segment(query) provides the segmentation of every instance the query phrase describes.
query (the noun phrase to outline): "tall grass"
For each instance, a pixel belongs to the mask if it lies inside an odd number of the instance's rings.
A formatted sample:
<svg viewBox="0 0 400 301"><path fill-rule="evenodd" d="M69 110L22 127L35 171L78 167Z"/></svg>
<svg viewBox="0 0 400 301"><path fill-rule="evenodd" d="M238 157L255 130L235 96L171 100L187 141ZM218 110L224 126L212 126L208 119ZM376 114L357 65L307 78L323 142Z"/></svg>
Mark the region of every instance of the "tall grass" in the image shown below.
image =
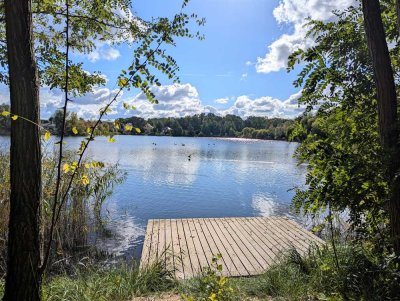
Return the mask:
<svg viewBox="0 0 400 301"><path fill-rule="evenodd" d="M273 267L261 276L248 279L238 279L234 282L242 292L249 296L255 296L261 298L272 297L276 300L375 300L400 300L400 276L398 258L389 255L384 257L370 252L358 244L350 244L346 245L338 245L336 255L329 246L312 249L308 256L302 257L293 249L280 264Z"/></svg>
<svg viewBox="0 0 400 301"><path fill-rule="evenodd" d="M44 282L42 286L42 301L126 301L135 296L140 296L155 293L159 293L173 289L177 286L177 282L175 281L171 272L166 270L164 263L157 262L145 269L141 270L136 265L130 266L126 264L107 268L96 265L79 269L74 276L68 275L59 275L51 278ZM4 286L0 280L0 299L2 298Z"/></svg>
<svg viewBox="0 0 400 301"><path fill-rule="evenodd" d="M111 195L113 188L125 179L125 173L119 169L119 165L106 165L99 162L94 162L87 158L83 163L89 167L81 170L74 181L65 203L62 208L59 221L55 233L55 241L49 266L52 267L52 263L57 262L53 269L54 273L60 269L60 263L73 262L94 249L90 247L92 234L101 231L104 226L101 216L101 209L107 197ZM47 244L53 204L56 179L56 170L57 158L54 153L45 153L42 159L42 189L43 193L41 205L41 225L42 243ZM5 264L8 226L9 206L9 157L8 152L0 150L0 279L5 275ZM63 174L61 185L61 192L65 191L69 178L69 174ZM72 152L66 152L64 160L72 163L77 155ZM80 179L83 174L87 175L90 183L86 185ZM67 258L69 260L61 260Z"/></svg>

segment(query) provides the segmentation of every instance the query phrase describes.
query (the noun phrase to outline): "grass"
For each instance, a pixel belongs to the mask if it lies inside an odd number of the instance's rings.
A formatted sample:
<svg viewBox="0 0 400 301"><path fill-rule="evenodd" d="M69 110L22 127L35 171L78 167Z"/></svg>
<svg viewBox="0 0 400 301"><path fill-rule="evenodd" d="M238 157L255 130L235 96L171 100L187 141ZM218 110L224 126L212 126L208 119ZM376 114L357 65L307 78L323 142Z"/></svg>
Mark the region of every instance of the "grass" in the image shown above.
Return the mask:
<svg viewBox="0 0 400 301"><path fill-rule="evenodd" d="M383 256L374 255L357 245L342 245L337 248L336 256L329 246L311 250L307 256L302 257L294 250L285 255L280 262L261 275L247 278L233 278L229 279L219 276L220 266L216 261L215 268L209 270L200 277L178 283L173 277L173 273L166 271L162 263L157 263L145 270L141 271L135 266L121 265L117 267L96 269L96 267L86 268L71 276L57 276L44 282L43 287L43 301L126 301L135 296L141 296L159 294L163 292L174 291L186 295L185 300L194 301L277 300L323 300L327 301L340 300L400 300L400 284L399 259L389 255ZM3 285L0 280L0 300L2 295Z"/></svg>
<svg viewBox="0 0 400 301"><path fill-rule="evenodd" d="M400 300L400 272L398 259L390 255L384 256L373 254L360 246L350 244L338 246L336 254L331 247L327 246L310 250L309 254L303 257L293 249L283 256L281 262L271 268L263 274L255 277L229 279L224 285L232 289L236 294L226 294L217 300L222 301L231 301L251 299L266 300L323 300L327 301L340 300ZM216 301L203 293L209 291L209 286L217 281L207 279L207 276L186 282L180 285L180 291L188 296L187 300L200 301Z"/></svg>
<svg viewBox="0 0 400 301"><path fill-rule="evenodd" d="M177 282L173 278L171 272L165 270L160 261L143 270L139 270L138 266L118 265L120 266L109 268L101 268L94 266L82 269L72 276L66 275L54 277L43 282L42 289L42 301L124 301L129 300L134 296L141 296L169 291L177 286ZM3 285L0 281L0 300L3 294Z"/></svg>

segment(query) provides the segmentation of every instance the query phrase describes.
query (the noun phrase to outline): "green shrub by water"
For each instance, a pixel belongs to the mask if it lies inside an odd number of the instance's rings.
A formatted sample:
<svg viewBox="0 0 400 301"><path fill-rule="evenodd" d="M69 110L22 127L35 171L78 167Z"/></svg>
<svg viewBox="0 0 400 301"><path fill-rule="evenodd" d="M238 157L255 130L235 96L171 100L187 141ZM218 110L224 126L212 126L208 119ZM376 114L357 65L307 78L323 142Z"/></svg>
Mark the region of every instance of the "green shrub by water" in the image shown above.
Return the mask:
<svg viewBox="0 0 400 301"><path fill-rule="evenodd" d="M234 283L242 293L248 296L253 296L261 298L271 297L275 300L400 300L400 276L398 262L394 256L378 257L357 245L344 245L337 248L337 255L329 246L312 250L308 256L302 257L295 251L291 251L280 264L273 267L264 274L258 277L243 279L236 279Z"/></svg>
<svg viewBox="0 0 400 301"><path fill-rule="evenodd" d="M93 268L87 271L79 273L76 277L63 276L59 276L43 284L43 301L82 301L107 300L117 301L128 300L133 296L142 295L169 290L175 286L175 282L172 277L172 274L164 269L162 263L157 263L141 272L138 267L121 266L110 269L97 270Z"/></svg>
<svg viewBox="0 0 400 301"><path fill-rule="evenodd" d="M170 290L176 286L176 281L172 278L173 274L165 269L163 264L159 262L141 271L137 266L119 265L118 267L106 268L98 268L94 266L77 272L74 276L65 275L52 278L44 281L42 288L42 301L124 301L128 300L134 296L147 295L153 293L158 293ZM4 285L0 280L0 300L3 295Z"/></svg>

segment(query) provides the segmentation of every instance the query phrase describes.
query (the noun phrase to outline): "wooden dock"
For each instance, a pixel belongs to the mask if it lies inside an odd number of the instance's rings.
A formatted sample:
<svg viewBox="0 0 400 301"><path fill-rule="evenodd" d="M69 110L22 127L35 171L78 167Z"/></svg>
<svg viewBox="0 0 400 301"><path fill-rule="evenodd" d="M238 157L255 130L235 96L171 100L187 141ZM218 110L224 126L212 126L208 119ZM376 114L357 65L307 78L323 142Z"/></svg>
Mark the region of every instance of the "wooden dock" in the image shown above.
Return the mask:
<svg viewBox="0 0 400 301"><path fill-rule="evenodd" d="M222 275L231 276L247 276L261 274L277 261L287 251L294 248L301 254L305 254L311 245L322 244L322 240L290 219L282 217L252 217L248 218L202 218L149 220L148 222L140 264L141 269L158 259L166 263L167 269L174 271L177 278L182 279L187 279L199 274L203 268L210 266L213 255L221 254L220 263L223 267Z"/></svg>

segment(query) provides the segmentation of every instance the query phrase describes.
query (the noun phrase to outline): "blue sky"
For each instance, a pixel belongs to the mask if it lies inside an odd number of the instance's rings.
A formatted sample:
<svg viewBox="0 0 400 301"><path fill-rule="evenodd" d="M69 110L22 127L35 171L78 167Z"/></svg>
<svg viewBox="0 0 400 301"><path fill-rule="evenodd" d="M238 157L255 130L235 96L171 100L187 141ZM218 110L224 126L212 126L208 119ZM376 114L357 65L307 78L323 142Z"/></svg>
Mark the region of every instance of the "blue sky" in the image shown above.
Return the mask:
<svg viewBox="0 0 400 301"><path fill-rule="evenodd" d="M291 85L299 69L287 74L285 68L288 56L294 49L311 47L313 40L305 37L306 29L304 25L308 16L321 20L332 20L332 10L345 8L355 0L191 0L186 10L207 19L205 26L200 28L205 37L203 41L192 39L179 39L176 48L170 49L170 53L177 61L180 67L181 84L174 85L164 81L162 87L155 87L154 91L161 104L152 106L138 91L125 92L108 117L113 118L135 115L147 118L152 117L171 116L176 117L205 112L212 112L220 115L235 114L245 118L252 115L270 117L296 117L302 112L296 101L301 92ZM69 107L85 118L95 118L99 110L114 92L116 79L122 69L127 67L132 57L132 49L126 45L115 46L99 43L99 47L93 53L86 55L75 55L74 60L81 60L88 71L100 70L108 79L106 87L96 87L94 92L81 98ZM180 10L181 0L133 0L132 14L145 19L163 16L171 17ZM63 101L61 92L43 87L41 91L41 113L44 118L48 117ZM122 109L122 101L136 106L138 110L128 112ZM7 102L7 87L0 87L0 102Z"/></svg>

